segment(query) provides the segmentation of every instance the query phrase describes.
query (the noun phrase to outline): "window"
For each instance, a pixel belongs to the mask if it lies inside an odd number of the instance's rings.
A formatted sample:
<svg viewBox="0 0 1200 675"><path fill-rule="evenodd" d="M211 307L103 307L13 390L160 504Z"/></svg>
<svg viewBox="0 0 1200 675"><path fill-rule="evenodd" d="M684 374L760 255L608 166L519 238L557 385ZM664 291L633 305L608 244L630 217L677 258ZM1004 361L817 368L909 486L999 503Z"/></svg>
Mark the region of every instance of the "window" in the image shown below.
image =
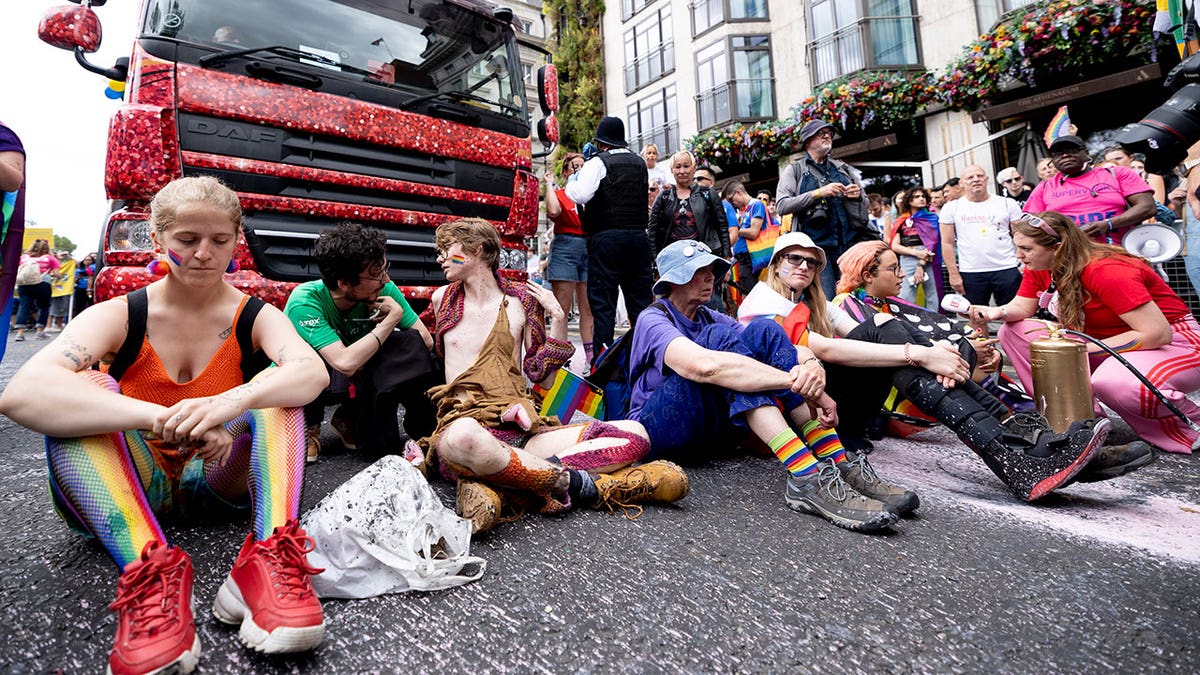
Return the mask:
<svg viewBox="0 0 1200 675"><path fill-rule="evenodd" d="M520 20L521 27L521 31L527 34L532 34L533 25L531 21L523 19Z"/></svg>
<svg viewBox="0 0 1200 675"><path fill-rule="evenodd" d="M693 37L701 34L709 29L726 21L727 16L729 21L763 20L769 18L766 0L694 0L690 6L692 15Z"/></svg>
<svg viewBox="0 0 1200 675"><path fill-rule="evenodd" d="M523 80L528 85L535 84L535 68L533 64L523 62L522 65Z"/></svg>
<svg viewBox="0 0 1200 675"><path fill-rule="evenodd" d="M975 8L980 32L984 32L998 22L1002 16L1033 3L1036 0L975 0Z"/></svg>
<svg viewBox="0 0 1200 675"><path fill-rule="evenodd" d="M808 45L814 82L819 84L862 69L919 67L921 63L917 29L917 16L913 14L912 0L810 0L812 41Z"/></svg>
<svg viewBox="0 0 1200 675"><path fill-rule="evenodd" d="M625 90L628 94L674 71L675 67L671 22L671 11L669 6L654 13L630 30L625 33L624 43L625 57Z"/></svg>
<svg viewBox="0 0 1200 675"><path fill-rule="evenodd" d="M726 41L719 42L697 51L697 111L700 130L734 121L757 121L776 117L773 90L773 74L768 36L735 36Z"/></svg>
<svg viewBox="0 0 1200 675"><path fill-rule="evenodd" d="M622 20L626 20L653 2L655 0L621 0L621 14Z"/></svg>
<svg viewBox="0 0 1200 675"><path fill-rule="evenodd" d="M648 143L654 143L659 149L660 159L667 158L680 148L678 122L676 88L672 84L662 90L629 105L627 110L630 136L630 149L639 153Z"/></svg>

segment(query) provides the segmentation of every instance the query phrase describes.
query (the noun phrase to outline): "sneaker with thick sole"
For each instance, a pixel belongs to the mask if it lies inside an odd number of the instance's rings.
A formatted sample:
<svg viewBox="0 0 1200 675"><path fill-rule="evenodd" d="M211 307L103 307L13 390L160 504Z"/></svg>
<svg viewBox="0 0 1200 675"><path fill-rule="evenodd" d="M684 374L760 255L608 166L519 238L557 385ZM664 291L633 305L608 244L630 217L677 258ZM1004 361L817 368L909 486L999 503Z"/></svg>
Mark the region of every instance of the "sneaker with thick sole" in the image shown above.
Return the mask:
<svg viewBox="0 0 1200 675"><path fill-rule="evenodd" d="M877 532L888 528L898 520L899 516L893 512L883 503L860 494L846 483L840 470L830 462L820 462L818 472L800 477L789 473L785 490L785 500L790 508L800 512L821 516L837 526L854 531L868 533Z"/></svg>
<svg viewBox="0 0 1200 675"><path fill-rule="evenodd" d="M343 447L347 450L357 450L358 446L353 426L353 417L347 414L343 407L339 405L330 419L330 425L339 439Z"/></svg>
<svg viewBox="0 0 1200 675"><path fill-rule="evenodd" d="M461 517L470 521L472 525L472 533L477 534L489 531L501 522L501 514L503 506L503 500L501 494L485 484L475 481L460 479L457 483L456 512Z"/></svg>
<svg viewBox="0 0 1200 675"><path fill-rule="evenodd" d="M1074 422L1068 431L1062 434L1040 433L1035 444L1029 445L1024 438L1007 437L995 440L981 455L995 474L1023 500L1034 501L1067 484L1089 463L1103 445L1112 426L1107 418Z"/></svg>
<svg viewBox="0 0 1200 675"><path fill-rule="evenodd" d="M600 496L593 508L605 509L611 512L617 508L642 510L637 504L655 503L664 504L676 502L686 496L690 491L689 479L683 469L673 462L658 460L635 466L627 467L605 474L598 474L593 481Z"/></svg>
<svg viewBox="0 0 1200 675"><path fill-rule="evenodd" d="M314 548L314 543L299 526L297 520L291 519L285 526L277 527L269 538L261 542L248 535L230 573L218 591L212 610L217 619L228 624L240 624L239 636L245 645L263 653L284 653L305 651L315 648L323 639L325 624L321 605L315 593L309 576L323 572L309 565L305 556Z"/></svg>
<svg viewBox="0 0 1200 675"><path fill-rule="evenodd" d="M884 503L891 511L902 516L912 512L919 507L920 501L916 493L903 487L892 484L880 478L868 460L867 455L847 452L847 460L836 465L846 483L861 495Z"/></svg>
<svg viewBox="0 0 1200 675"><path fill-rule="evenodd" d="M153 673L189 673L196 668L201 650L193 616L193 569L189 556L180 549L152 541L145 546L140 557L126 565L117 585L117 598L109 607L118 613L116 637L108 661L108 673L118 675Z"/></svg>
<svg viewBox="0 0 1200 675"><path fill-rule="evenodd" d="M306 463L315 463L319 458L321 452L320 435L320 424L306 427L305 435L306 451Z"/></svg>
<svg viewBox="0 0 1200 675"><path fill-rule="evenodd" d="M1153 463L1158 457L1158 451L1151 445L1143 441L1135 441L1127 444L1101 447L1092 460L1075 477L1075 481L1086 483L1102 481L1122 476Z"/></svg>

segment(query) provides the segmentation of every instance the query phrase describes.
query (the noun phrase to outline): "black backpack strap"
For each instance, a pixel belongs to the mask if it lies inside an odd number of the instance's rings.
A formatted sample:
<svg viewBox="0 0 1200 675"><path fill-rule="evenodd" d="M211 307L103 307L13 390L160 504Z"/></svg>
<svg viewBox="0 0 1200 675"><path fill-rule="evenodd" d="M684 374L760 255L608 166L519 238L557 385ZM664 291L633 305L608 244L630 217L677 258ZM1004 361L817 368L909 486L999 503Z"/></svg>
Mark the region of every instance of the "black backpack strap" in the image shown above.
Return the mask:
<svg viewBox="0 0 1200 675"><path fill-rule="evenodd" d="M240 366L243 377L243 382L247 382L271 364L270 360L261 349L256 350L253 344L252 333L255 319L266 303L258 297L249 296L238 317L235 328L235 335L240 349Z"/></svg>
<svg viewBox="0 0 1200 675"><path fill-rule="evenodd" d="M148 307L147 291L144 287L127 294L128 316L128 330L127 335L108 370L110 376L119 381L124 373L135 360L139 354L145 338Z"/></svg>

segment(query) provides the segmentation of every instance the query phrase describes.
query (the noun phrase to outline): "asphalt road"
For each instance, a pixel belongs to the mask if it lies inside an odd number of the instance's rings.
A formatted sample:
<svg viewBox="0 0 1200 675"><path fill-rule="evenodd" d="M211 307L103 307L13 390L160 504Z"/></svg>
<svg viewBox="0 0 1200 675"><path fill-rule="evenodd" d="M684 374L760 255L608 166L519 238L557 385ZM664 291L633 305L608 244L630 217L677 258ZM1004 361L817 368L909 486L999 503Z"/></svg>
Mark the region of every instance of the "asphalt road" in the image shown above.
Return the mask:
<svg viewBox="0 0 1200 675"><path fill-rule="evenodd" d="M944 672L1200 672L1200 460L1173 455L1134 475L1109 483L1073 486L1032 507L1014 500L961 443L939 428L909 440L885 439L872 458L879 472L919 491L921 510L884 537L854 534L786 509L783 499L784 472L773 459L738 458L691 470L692 494L675 507L647 509L638 520L592 510L555 517L528 516L473 541L472 552L488 560L482 580L453 590L326 603L327 639L314 653L288 658L261 657L239 646L235 632L211 619L210 604L248 529L247 522L169 525L168 532L195 560L198 629L203 643L202 673L496 672ZM67 530L50 509L42 439L0 417L0 451L10 467L0 477L3 520L0 560L0 672L102 672L116 622L107 607L115 591L116 571L103 552ZM304 492L305 510L369 462L339 450L327 430L328 453L309 471ZM0 370L0 386L6 385L16 367L44 342L12 343ZM451 486L439 483L434 488L451 504Z"/></svg>

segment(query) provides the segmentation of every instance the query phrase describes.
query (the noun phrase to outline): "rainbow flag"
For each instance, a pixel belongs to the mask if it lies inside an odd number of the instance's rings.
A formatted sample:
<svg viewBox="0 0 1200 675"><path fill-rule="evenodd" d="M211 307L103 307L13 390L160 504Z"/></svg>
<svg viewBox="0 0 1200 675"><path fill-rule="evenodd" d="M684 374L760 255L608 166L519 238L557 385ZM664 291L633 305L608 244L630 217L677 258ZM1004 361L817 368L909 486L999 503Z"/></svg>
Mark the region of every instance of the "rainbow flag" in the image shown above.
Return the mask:
<svg viewBox="0 0 1200 675"><path fill-rule="evenodd" d="M604 410L603 391L580 376L575 374L562 367L556 373L554 383L544 391L540 415L557 417L562 424L571 424L576 411L598 420L604 419Z"/></svg>
<svg viewBox="0 0 1200 675"><path fill-rule="evenodd" d="M1069 135L1069 128L1071 124L1068 112L1067 105L1062 105L1058 110L1050 122L1044 134L1044 140L1047 147L1050 145L1058 138L1065 135Z"/></svg>
<svg viewBox="0 0 1200 675"><path fill-rule="evenodd" d="M780 225L772 223L763 226L757 239L745 241L751 258L753 269L756 274L760 272L768 266L774 250L775 243L780 234Z"/></svg>

